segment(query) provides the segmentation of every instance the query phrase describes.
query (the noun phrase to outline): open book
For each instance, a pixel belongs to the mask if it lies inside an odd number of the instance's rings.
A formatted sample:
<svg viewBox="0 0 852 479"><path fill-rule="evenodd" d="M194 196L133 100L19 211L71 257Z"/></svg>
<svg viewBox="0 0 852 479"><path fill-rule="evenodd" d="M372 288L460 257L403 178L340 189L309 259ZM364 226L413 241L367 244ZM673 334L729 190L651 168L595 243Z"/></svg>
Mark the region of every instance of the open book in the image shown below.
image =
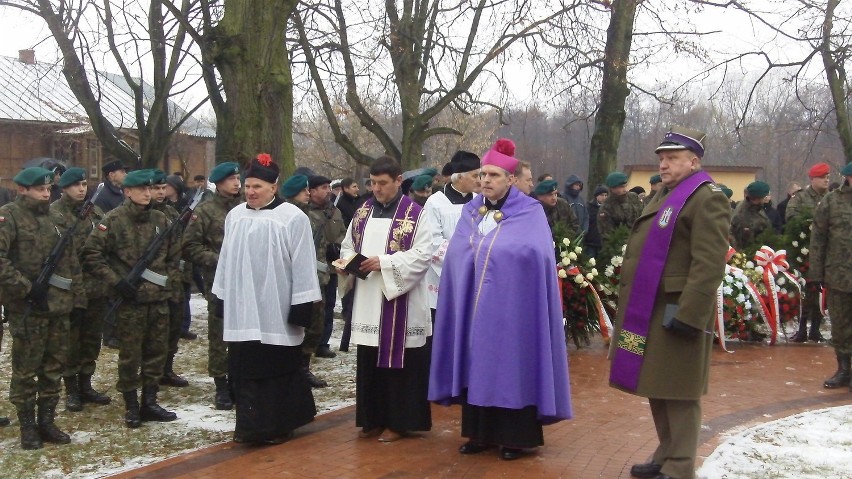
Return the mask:
<svg viewBox="0 0 852 479"><path fill-rule="evenodd" d="M366 279L369 273L360 271L360 265L368 258L360 253L356 253L356 254L345 260L341 258L332 262L332 265L338 268L354 275L360 279Z"/></svg>

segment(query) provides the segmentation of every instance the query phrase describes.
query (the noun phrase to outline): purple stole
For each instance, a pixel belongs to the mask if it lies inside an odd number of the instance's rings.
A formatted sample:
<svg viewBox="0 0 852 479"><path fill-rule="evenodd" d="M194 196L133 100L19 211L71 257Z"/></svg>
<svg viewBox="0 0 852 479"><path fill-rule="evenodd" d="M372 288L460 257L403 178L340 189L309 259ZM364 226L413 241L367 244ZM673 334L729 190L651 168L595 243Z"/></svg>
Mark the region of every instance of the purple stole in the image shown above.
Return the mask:
<svg viewBox="0 0 852 479"><path fill-rule="evenodd" d="M377 367L384 368L402 368L404 364L405 345L407 332L407 314L408 294L405 293L392 300L383 299L379 333L378 358ZM403 195L400 199L393 217L386 242L386 254L392 254L399 251L406 251L411 248L422 208L407 196ZM361 253L363 238L367 223L371 217L375 199L371 196L356 212L353 218L352 233L353 245L356 252Z"/></svg>
<svg viewBox="0 0 852 479"><path fill-rule="evenodd" d="M654 305L666 262L678 215L685 203L700 186L713 180L706 172L700 170L685 179L673 189L663 201L654 219L657 227L652 226L645 239L626 306L623 326L618 337L611 368L610 382L630 391L637 389L644 358L646 342L654 309Z"/></svg>

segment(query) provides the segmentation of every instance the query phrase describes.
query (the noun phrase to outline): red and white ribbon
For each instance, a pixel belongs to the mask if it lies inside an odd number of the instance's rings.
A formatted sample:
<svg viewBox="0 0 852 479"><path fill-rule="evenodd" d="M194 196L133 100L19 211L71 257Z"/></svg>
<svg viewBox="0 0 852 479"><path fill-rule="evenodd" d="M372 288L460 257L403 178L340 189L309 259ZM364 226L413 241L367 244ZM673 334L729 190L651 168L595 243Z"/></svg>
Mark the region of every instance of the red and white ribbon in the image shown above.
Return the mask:
<svg viewBox="0 0 852 479"><path fill-rule="evenodd" d="M769 314L771 334L770 345L774 345L777 339L779 319L779 310L778 289L774 277L778 274L782 273L789 269L789 265L786 259L786 250L775 251L768 246L762 246L755 254L754 259L755 263L763 268L763 277L764 283L767 289L768 301L770 308Z"/></svg>

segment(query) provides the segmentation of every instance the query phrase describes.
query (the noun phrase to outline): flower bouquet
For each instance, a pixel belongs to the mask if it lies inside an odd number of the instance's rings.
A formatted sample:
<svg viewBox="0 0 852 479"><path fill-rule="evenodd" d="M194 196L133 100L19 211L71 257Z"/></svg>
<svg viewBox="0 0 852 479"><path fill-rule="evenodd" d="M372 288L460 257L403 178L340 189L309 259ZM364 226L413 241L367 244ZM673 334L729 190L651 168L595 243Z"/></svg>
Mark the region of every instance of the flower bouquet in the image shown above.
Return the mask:
<svg viewBox="0 0 852 479"><path fill-rule="evenodd" d="M557 267L565 326L566 341L572 340L577 348L590 344L591 335L599 332L607 339L612 326L599 294L603 289L597 279L599 275L594 258L586 258L583 254L582 242L584 237L581 235L573 240L564 237L558 245L559 259Z"/></svg>

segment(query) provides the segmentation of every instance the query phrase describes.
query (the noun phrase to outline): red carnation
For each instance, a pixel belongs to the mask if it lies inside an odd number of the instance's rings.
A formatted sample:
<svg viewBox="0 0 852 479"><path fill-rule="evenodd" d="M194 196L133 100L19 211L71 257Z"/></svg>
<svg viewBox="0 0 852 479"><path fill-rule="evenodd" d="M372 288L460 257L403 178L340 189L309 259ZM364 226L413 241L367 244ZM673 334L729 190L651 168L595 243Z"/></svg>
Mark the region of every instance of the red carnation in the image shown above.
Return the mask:
<svg viewBox="0 0 852 479"><path fill-rule="evenodd" d="M496 141L493 149L498 152L508 156L514 156L515 150L515 144L510 140L505 138L501 138Z"/></svg>
<svg viewBox="0 0 852 479"><path fill-rule="evenodd" d="M272 160L271 156L267 153L262 153L258 154L256 159L260 164L264 166L268 166L271 164Z"/></svg>

